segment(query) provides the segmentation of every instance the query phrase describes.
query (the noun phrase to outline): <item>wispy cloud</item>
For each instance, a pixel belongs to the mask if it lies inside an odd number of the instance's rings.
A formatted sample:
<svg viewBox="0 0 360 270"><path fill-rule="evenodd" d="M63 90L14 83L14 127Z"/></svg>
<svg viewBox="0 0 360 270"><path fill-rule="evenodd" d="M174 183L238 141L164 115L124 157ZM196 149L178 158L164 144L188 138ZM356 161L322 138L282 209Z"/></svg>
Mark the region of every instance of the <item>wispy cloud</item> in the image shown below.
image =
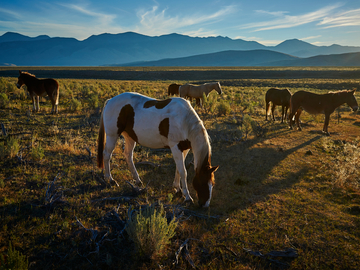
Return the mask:
<svg viewBox="0 0 360 270"><path fill-rule="evenodd" d="M333 4L335 5L330 5L315 11L300 15L287 15L287 12L282 11L276 12L257 11L257 12L270 14L275 16L278 18L271 20L265 21L257 23L252 23L246 24L241 27L243 29L253 29L253 31L263 31L268 30L279 29L290 28L322 20L328 16L336 9L342 5L340 4Z"/></svg>
<svg viewBox="0 0 360 270"><path fill-rule="evenodd" d="M185 16L172 16L168 15L167 9L159 10L159 6L154 6L149 10L139 10L137 14L140 19L140 24L137 30L141 32L145 32L149 34L155 35L178 31L187 27L194 26L202 24L210 24L224 19L226 15L235 12L234 6L228 6L222 8L216 12L209 14L205 14L197 13ZM190 32L197 33L209 33L208 31L194 30L194 29Z"/></svg>
<svg viewBox="0 0 360 270"><path fill-rule="evenodd" d="M324 26L324 28L342 27L347 26L359 26L360 24L360 9L354 9L356 10L352 10L343 12L330 16L325 17L319 24Z"/></svg>

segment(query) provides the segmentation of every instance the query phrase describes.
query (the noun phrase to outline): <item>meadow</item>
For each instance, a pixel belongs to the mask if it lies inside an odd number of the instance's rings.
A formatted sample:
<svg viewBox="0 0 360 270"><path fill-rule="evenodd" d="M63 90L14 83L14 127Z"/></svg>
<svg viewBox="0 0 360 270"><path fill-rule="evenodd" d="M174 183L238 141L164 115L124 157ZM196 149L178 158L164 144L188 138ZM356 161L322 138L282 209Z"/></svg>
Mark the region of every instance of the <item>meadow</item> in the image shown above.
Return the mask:
<svg viewBox="0 0 360 270"><path fill-rule="evenodd" d="M305 112L301 116L303 131L289 130L288 125L280 123L280 107L276 111L277 121L265 121L265 93L270 87L289 88L291 92L306 90L318 93L357 88L360 83L360 68L104 68L20 68L35 74L38 78L52 77L60 83L60 102L58 115L50 115L51 104L47 96L41 99L39 112L33 112L30 98L24 88L16 89L18 67L2 67L0 71L0 222L0 269L10 269L11 258L23 264L22 269L294 269L360 269L360 121L358 112L353 112L345 103L330 116L329 136L322 135L323 115L311 115ZM211 138L212 152L212 164L221 166L215 174L215 184L210 207L205 209L183 203L183 198L174 193L172 186L176 166L168 149L150 149L137 145L134 154L134 162L146 187L141 193L132 187L134 183L122 152L124 140L120 137L111 162L112 174L120 186L113 186L104 181L102 170L96 167L98 124L104 101L123 92L137 92L159 99L168 98L167 88L170 83L201 83L219 80L224 94L211 93L202 108L195 107ZM153 206L169 221L177 221L174 233L158 253L141 252L128 231L131 215ZM191 151L187 158L189 190L196 202L196 195L191 183L194 172ZM156 234L147 227L147 235ZM359 92L356 96L359 103Z"/></svg>

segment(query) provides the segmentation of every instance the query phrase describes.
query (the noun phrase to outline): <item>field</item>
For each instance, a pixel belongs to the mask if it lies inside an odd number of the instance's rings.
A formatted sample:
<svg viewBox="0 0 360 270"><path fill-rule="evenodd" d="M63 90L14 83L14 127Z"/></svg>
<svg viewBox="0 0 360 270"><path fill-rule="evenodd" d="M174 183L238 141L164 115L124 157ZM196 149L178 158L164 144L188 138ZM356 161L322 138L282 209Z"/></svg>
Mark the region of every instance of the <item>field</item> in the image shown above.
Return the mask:
<svg viewBox="0 0 360 270"><path fill-rule="evenodd" d="M3 127L0 138L0 269L8 269L13 256L17 262L23 261L27 269L306 269L360 269L360 120L358 112L353 113L345 103L330 116L329 136L322 135L323 115L311 115L304 112L302 117L303 131L291 130L279 121L280 111L276 111L277 121L265 121L265 93L271 87L289 88L293 94L300 89L318 93L357 88L360 83L360 68L209 68L166 68L20 68L35 74L38 78L55 77L60 85L60 98L59 115L50 115L51 104L47 96L41 99L39 112L33 112L30 98L24 88L16 89L18 68L4 68L0 69L0 122ZM134 183L122 152L124 140L120 138L111 161L112 174L120 186L112 186L104 181L102 170L96 167L97 137L100 114L104 101L122 92L137 92L159 99L167 98L167 86L172 83L202 83L209 81L221 81L223 96L212 91L202 109L195 107L211 138L212 152L212 164L221 166L215 174L216 183L209 209L201 209L196 205L183 204L183 198L174 193L172 186L175 172L175 165L170 151L165 149L155 150L136 145L134 161L146 188L140 193L128 183ZM160 252L148 253L141 251L128 235L129 217L150 206L158 208L161 204L169 221L174 218L177 222L175 234ZM192 184L194 174L191 151L187 158L189 192L197 200Z"/></svg>

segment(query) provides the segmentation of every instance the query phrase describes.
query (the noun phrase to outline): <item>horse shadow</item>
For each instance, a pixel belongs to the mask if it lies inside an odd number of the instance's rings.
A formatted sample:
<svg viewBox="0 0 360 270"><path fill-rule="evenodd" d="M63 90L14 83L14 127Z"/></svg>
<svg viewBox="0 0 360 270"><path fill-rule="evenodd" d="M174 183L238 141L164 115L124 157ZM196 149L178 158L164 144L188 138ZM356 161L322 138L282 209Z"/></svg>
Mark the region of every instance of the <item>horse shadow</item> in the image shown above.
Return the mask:
<svg viewBox="0 0 360 270"><path fill-rule="evenodd" d="M229 215L233 212L238 210L245 209L255 203L266 200L271 195L276 194L295 185L303 175L307 173L310 168L305 165L297 168L295 164L289 167L288 164L281 164L291 155L297 151L307 148L324 136L315 134L309 139L300 143L290 148L286 145L271 145L267 146L268 139L275 138L280 133L287 133L283 128L278 130L272 135L265 138L256 138L244 142L232 144L226 147L222 146L219 152L219 146L214 143L212 161L213 165L220 165L219 170L215 173L216 183L213 192L213 197L210 205L212 214L218 215ZM300 158L306 159L307 155L311 155L311 151L304 151L300 154ZM289 162L293 162L291 158ZM205 211L200 209L199 211Z"/></svg>

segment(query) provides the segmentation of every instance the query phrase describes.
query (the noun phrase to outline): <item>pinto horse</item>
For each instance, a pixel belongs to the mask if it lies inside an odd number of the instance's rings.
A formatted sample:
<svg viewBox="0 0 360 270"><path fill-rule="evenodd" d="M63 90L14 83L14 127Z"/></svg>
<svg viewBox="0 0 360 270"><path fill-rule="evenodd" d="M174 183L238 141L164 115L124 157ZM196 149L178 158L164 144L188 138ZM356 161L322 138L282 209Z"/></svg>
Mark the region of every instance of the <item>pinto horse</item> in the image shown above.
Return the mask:
<svg viewBox="0 0 360 270"><path fill-rule="evenodd" d="M222 94L222 90L219 82L215 82L211 83L207 83L200 85L187 84L180 86L179 90L180 96L181 97L185 97L196 98L197 102L196 103L202 107L203 99L203 94L205 94L207 98L209 94L212 90L217 90L218 94Z"/></svg>
<svg viewBox="0 0 360 270"><path fill-rule="evenodd" d="M125 143L124 154L130 170L137 184L142 184L133 162L133 152L136 142L148 148L170 148L176 164L176 171L173 185L177 191L182 191L186 201L193 201L188 189L186 180L187 174L184 161L190 149L192 149L194 156L195 176L193 180L193 185L198 197L200 206L208 207L211 199L213 186L215 181L214 173L218 168L218 166L211 167L211 148L207 131L199 117L188 101L181 98L174 98L163 100L156 100L140 94L127 92L114 97L106 101L101 115L98 139L98 168L106 167L104 175L106 180L114 181L110 172L110 160L118 138L121 134L125 139Z"/></svg>
<svg viewBox="0 0 360 270"><path fill-rule="evenodd" d="M283 123L284 119L286 119L288 109L290 105L291 92L287 89L270 88L266 93L265 97L266 107L266 121L270 110L270 102L272 102L272 106L271 110L272 114L272 118L275 122L274 112L275 108L277 105L282 106L281 123Z"/></svg>
<svg viewBox="0 0 360 270"><path fill-rule="evenodd" d="M33 104L33 111L40 111L39 102L39 97L42 96L48 95L51 101L52 105L52 113L58 113L59 93L59 86L58 82L54 79L38 79L32 74L26 72L22 72L19 70L19 74L18 80L16 85L19 89L25 84L30 94ZM36 102L34 101L36 97Z"/></svg>
<svg viewBox="0 0 360 270"><path fill-rule="evenodd" d="M351 107L354 112L358 109L358 104L354 95L356 90L341 90L343 91L331 92L324 94L317 94L305 91L299 91L293 94L291 98L290 105L289 126L292 130L292 125L296 122L299 130L301 130L300 122L299 120L302 110L304 110L311 114L325 114L325 119L323 129L323 133L330 135L328 131L328 127L330 116L335 110L336 108L345 103L347 103L349 107ZM295 115L295 122L293 119Z"/></svg>

